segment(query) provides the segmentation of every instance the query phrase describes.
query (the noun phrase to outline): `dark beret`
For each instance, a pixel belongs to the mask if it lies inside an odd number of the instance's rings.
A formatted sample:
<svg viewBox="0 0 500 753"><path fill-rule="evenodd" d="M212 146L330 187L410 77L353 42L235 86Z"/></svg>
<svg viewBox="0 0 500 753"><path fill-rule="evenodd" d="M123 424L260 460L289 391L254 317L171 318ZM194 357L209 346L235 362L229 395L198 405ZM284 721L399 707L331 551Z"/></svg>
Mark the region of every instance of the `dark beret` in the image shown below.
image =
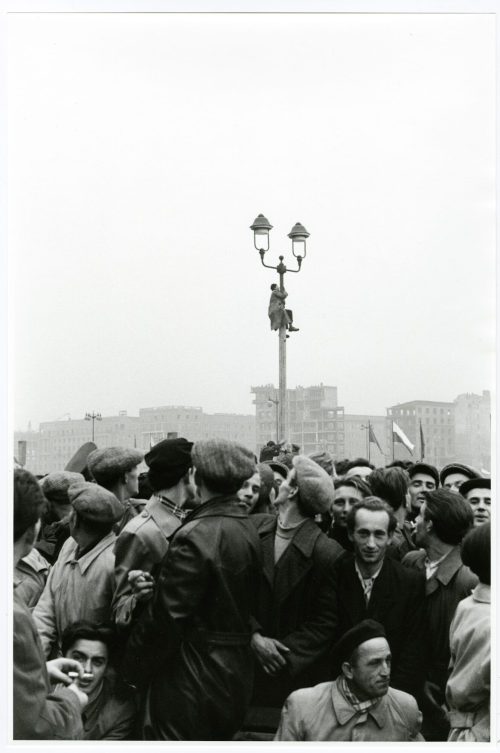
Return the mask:
<svg viewBox="0 0 500 753"><path fill-rule="evenodd" d="M417 462L410 468L408 472L411 480L417 473L425 474L432 477L435 481L437 488L440 482L439 473L436 467L432 465L425 463L421 462Z"/></svg>
<svg viewBox="0 0 500 753"><path fill-rule="evenodd" d="M462 483L459 490L460 493L464 498L470 490L475 489L491 489L491 479L478 477L476 478L467 480Z"/></svg>
<svg viewBox="0 0 500 753"><path fill-rule="evenodd" d="M335 645L333 650L336 658L339 663L349 660L356 648L366 641L379 637L386 637L385 629L381 624L372 619L365 619L346 632Z"/></svg>
<svg viewBox="0 0 500 753"><path fill-rule="evenodd" d="M184 438L175 438L173 439L166 439L159 442L146 454L144 459L149 468L148 473L148 479L151 486L154 491L158 491L170 488L176 485L192 466L191 450L194 444Z"/></svg>
<svg viewBox="0 0 500 753"><path fill-rule="evenodd" d="M479 478L479 474L475 470L468 466L463 464L457 463L452 463L445 466L441 469L440 476L441 485L443 485L445 480L448 475L456 473L460 473L466 475L468 479Z"/></svg>

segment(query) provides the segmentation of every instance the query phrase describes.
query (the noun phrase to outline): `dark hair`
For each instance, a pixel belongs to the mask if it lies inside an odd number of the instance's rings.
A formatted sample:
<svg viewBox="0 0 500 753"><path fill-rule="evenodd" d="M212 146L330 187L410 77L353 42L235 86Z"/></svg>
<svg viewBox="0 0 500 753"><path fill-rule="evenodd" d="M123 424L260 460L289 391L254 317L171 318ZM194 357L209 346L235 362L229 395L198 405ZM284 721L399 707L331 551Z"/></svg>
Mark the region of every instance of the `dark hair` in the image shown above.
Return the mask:
<svg viewBox="0 0 500 753"><path fill-rule="evenodd" d="M397 521L393 511L389 504L380 498L373 496L368 496L368 497L355 503L347 514L346 521L347 529L349 533L353 533L355 528L355 521L357 510L365 509L371 512L378 512L383 511L387 513L389 518L388 525L388 534L392 534L395 530L397 526Z"/></svg>
<svg viewBox="0 0 500 753"><path fill-rule="evenodd" d="M393 467L391 468L379 468L374 470L368 478L367 482L375 496L379 497L385 501L396 511L405 504L405 499L409 483L409 477L406 471L399 467Z"/></svg>
<svg viewBox="0 0 500 753"><path fill-rule="evenodd" d="M272 283L274 284L271 284L270 289L273 290L277 288L278 287L276 283Z"/></svg>
<svg viewBox="0 0 500 753"><path fill-rule="evenodd" d="M208 491L223 495L235 494L240 489L242 485L250 476L246 475L245 477L226 477L218 479L210 478L206 478L199 469L195 469L194 479L196 484L198 485L201 478Z"/></svg>
<svg viewBox="0 0 500 753"><path fill-rule="evenodd" d="M351 487L359 491L363 496L365 498L372 495L371 489L367 482L363 479L357 476L353 476L346 479L339 478L334 480L334 488L337 489L343 486Z"/></svg>
<svg viewBox="0 0 500 753"><path fill-rule="evenodd" d="M470 504L459 494L443 488L424 492L426 504L423 519L432 521L435 534L444 543L455 546L460 543L473 524L473 514Z"/></svg>
<svg viewBox="0 0 500 753"><path fill-rule="evenodd" d="M409 460L395 460L385 466L387 468L401 468L407 471L413 466L413 461Z"/></svg>
<svg viewBox="0 0 500 753"><path fill-rule="evenodd" d="M348 466L350 462L348 458L343 460L338 460L334 461L334 464L337 475L340 476L344 475L347 471Z"/></svg>
<svg viewBox="0 0 500 753"><path fill-rule="evenodd" d="M83 639L103 642L108 647L108 655L112 654L113 648L115 641L115 633L111 624L107 623L93 623L89 621L81 620L69 625L62 633L61 644L62 654L65 655L77 641Z"/></svg>
<svg viewBox="0 0 500 753"><path fill-rule="evenodd" d="M46 499L36 478L29 471L22 469L14 469L14 525L13 538L14 542L18 541L25 532L31 527L35 525L40 518L46 503Z"/></svg>
<svg viewBox="0 0 500 753"><path fill-rule="evenodd" d="M489 585L491 584L491 523L486 523L472 529L464 538L461 545L461 555L462 561L472 572L478 576L480 582Z"/></svg>
<svg viewBox="0 0 500 753"><path fill-rule="evenodd" d="M375 470L375 466L365 458L356 458L356 459L349 461L344 471L346 473L353 468L358 467L367 467Z"/></svg>

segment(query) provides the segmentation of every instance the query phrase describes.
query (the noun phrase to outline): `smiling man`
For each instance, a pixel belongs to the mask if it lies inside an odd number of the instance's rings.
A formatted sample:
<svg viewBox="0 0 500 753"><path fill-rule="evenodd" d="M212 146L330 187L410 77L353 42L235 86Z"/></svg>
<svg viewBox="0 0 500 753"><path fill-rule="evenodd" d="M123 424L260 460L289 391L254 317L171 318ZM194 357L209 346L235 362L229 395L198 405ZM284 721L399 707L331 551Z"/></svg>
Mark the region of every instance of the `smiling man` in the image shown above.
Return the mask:
<svg viewBox="0 0 500 753"><path fill-rule="evenodd" d="M62 638L62 651L64 656L77 661L83 666L85 674L76 681L78 688L88 696L89 702L82 715L84 732L83 740L117 740L132 739L136 713L136 703L130 688L120 683L110 663L114 634L112 630L104 626L82 621L73 624L66 629Z"/></svg>
<svg viewBox="0 0 500 753"><path fill-rule="evenodd" d="M460 485L460 493L469 503L471 507L474 519L474 528L489 522L491 517L491 479L483 478L477 478L468 480Z"/></svg>
<svg viewBox="0 0 500 753"><path fill-rule="evenodd" d="M350 741L362 742L403 741L424 741L419 733L422 716L413 697L390 687L392 656L383 626L374 620L368 619L358 624L344 635L335 647L335 653L341 663L341 672L335 682L322 683L312 688L301 689L291 694L287 700L283 709L279 728L275 740L280 741Z"/></svg>
<svg viewBox="0 0 500 753"><path fill-rule="evenodd" d="M423 680L420 657L422 638L422 610L424 597L425 581L423 574L411 571L387 555L396 525L396 519L391 507L379 498L371 496L354 504L347 517L347 527L354 551L352 555L346 555L335 564L334 604L337 621L335 635L337 639L359 622L372 617L384 626L392 653L393 675L393 686L414 695L421 687ZM338 663L334 667L338 673L341 669Z"/></svg>

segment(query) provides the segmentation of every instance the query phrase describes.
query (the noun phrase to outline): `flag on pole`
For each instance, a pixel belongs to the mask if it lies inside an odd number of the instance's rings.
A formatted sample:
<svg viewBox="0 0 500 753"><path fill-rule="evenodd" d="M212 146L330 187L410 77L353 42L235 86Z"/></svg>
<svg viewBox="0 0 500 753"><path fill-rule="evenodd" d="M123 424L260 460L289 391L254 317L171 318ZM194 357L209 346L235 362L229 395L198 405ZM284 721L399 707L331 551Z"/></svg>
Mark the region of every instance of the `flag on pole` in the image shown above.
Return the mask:
<svg viewBox="0 0 500 753"><path fill-rule="evenodd" d="M401 443L406 447L412 455L415 446L409 439L400 427L393 420L392 424L393 442Z"/></svg>
<svg viewBox="0 0 500 753"><path fill-rule="evenodd" d="M420 450L421 458L419 459L423 460L425 455L425 442L423 432L421 419L420 421Z"/></svg>
<svg viewBox="0 0 500 753"><path fill-rule="evenodd" d="M380 445L377 439L373 429L370 423L369 424L369 442L371 443L375 443L377 446L379 450L382 455L384 454Z"/></svg>

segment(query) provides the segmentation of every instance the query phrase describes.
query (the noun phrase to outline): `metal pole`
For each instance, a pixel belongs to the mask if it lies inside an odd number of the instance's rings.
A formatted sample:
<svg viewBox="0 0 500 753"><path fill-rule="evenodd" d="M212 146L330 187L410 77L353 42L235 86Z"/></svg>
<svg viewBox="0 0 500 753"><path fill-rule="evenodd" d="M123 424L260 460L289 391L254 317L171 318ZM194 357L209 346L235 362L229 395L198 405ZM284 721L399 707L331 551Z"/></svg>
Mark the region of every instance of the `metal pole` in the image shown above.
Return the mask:
<svg viewBox="0 0 500 753"><path fill-rule="evenodd" d="M94 425L95 417L93 413L91 418L92 424L92 442L94 442Z"/></svg>
<svg viewBox="0 0 500 753"><path fill-rule="evenodd" d="M370 462L370 421L368 421L367 432L367 448L368 462Z"/></svg>
<svg viewBox="0 0 500 753"><path fill-rule="evenodd" d="M287 440L286 411L286 331L287 333L286 324L282 323L279 329L279 420L278 422L279 434L282 439ZM280 285L280 291L284 292L284 273L279 271Z"/></svg>

